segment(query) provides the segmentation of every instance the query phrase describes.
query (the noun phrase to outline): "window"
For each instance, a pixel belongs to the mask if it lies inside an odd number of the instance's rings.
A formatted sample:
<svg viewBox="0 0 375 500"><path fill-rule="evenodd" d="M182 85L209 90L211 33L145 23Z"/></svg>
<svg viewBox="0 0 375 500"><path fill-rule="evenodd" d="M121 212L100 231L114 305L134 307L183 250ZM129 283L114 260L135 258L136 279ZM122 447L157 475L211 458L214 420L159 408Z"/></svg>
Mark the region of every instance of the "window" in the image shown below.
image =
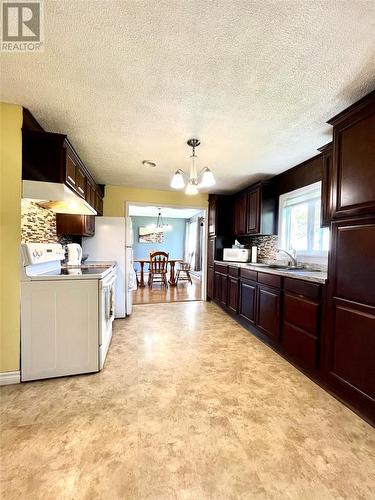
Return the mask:
<svg viewBox="0 0 375 500"><path fill-rule="evenodd" d="M287 250L295 250L299 256L326 257L328 252L329 244L329 233L328 228L320 228L321 206L321 181L294 191L284 194L280 196L279 229L281 248Z"/></svg>

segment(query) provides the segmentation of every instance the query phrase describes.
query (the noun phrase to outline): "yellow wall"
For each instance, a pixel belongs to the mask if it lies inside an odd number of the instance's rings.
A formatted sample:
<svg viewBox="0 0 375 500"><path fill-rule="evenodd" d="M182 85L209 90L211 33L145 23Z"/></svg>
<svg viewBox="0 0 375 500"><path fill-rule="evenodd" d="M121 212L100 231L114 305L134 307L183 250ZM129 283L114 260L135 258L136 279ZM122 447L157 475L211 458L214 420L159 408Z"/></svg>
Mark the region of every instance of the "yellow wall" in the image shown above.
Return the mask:
<svg viewBox="0 0 375 500"><path fill-rule="evenodd" d="M104 216L124 216L124 204L126 201L152 203L159 205L171 205L199 207L206 208L208 204L208 194L200 194L192 196L185 195L183 192L175 191L168 191L133 188L118 186L106 185L105 189L104 208Z"/></svg>
<svg viewBox="0 0 375 500"><path fill-rule="evenodd" d="M20 324L20 300L19 267L20 244L21 192L22 142L21 134L22 120L22 106L0 103L0 372L13 371L19 370Z"/></svg>

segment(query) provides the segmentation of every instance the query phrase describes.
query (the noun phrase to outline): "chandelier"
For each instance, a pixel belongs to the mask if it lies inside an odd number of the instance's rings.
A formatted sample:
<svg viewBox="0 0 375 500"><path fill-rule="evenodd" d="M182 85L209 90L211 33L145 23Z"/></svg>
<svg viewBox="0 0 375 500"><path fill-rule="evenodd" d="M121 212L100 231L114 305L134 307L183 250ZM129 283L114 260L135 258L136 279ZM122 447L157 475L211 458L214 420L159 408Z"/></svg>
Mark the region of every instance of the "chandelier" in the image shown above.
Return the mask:
<svg viewBox="0 0 375 500"><path fill-rule="evenodd" d="M165 224L162 217L161 212L161 208L158 208L158 214L156 224L151 224L147 225L147 229L154 231L155 233L159 233L171 231L173 228L171 224Z"/></svg>
<svg viewBox="0 0 375 500"><path fill-rule="evenodd" d="M188 195L194 195L198 194L198 189L210 187L215 184L215 179L211 170L207 167L204 167L198 174L196 163L197 157L194 149L200 145L200 141L194 138L187 141L188 146L192 148L192 153L191 157L192 161L189 177L182 169L178 169L173 176L170 186L174 189L181 189L185 188L185 193Z"/></svg>

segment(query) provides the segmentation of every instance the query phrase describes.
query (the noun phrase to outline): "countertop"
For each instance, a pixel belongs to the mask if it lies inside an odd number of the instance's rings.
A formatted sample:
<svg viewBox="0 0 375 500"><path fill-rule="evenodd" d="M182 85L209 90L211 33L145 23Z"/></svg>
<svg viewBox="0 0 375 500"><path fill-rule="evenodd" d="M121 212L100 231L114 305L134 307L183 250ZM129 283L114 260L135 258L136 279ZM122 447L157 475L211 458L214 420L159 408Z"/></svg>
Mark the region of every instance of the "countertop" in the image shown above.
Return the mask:
<svg viewBox="0 0 375 500"><path fill-rule="evenodd" d="M227 261L223 261L215 260L214 262L218 264L231 265L229 266L241 267L264 273L273 274L289 277L293 278L317 283L321 284L325 284L327 280L327 271L311 271L303 269L299 270L276 269L270 268L265 264L261 265L261 264L244 263Z"/></svg>

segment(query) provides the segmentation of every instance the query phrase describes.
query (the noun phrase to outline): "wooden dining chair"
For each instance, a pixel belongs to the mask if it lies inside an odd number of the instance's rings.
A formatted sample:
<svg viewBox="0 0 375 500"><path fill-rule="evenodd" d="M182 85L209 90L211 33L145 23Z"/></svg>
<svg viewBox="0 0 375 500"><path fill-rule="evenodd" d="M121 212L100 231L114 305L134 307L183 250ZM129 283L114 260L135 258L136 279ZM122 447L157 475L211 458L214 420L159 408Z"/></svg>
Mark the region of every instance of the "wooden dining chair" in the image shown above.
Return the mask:
<svg viewBox="0 0 375 500"><path fill-rule="evenodd" d="M192 285L192 279L190 274L191 268L191 264L193 256L193 253L189 253L187 261L181 262L178 263L178 265L176 275L176 283L178 286L178 281L181 280L188 280ZM181 273L185 273L183 274L181 276Z"/></svg>
<svg viewBox="0 0 375 500"><path fill-rule="evenodd" d="M151 289L154 281L164 284L166 288L168 285L167 275L168 265L169 253L161 251L150 253L149 276L148 280L148 284Z"/></svg>

